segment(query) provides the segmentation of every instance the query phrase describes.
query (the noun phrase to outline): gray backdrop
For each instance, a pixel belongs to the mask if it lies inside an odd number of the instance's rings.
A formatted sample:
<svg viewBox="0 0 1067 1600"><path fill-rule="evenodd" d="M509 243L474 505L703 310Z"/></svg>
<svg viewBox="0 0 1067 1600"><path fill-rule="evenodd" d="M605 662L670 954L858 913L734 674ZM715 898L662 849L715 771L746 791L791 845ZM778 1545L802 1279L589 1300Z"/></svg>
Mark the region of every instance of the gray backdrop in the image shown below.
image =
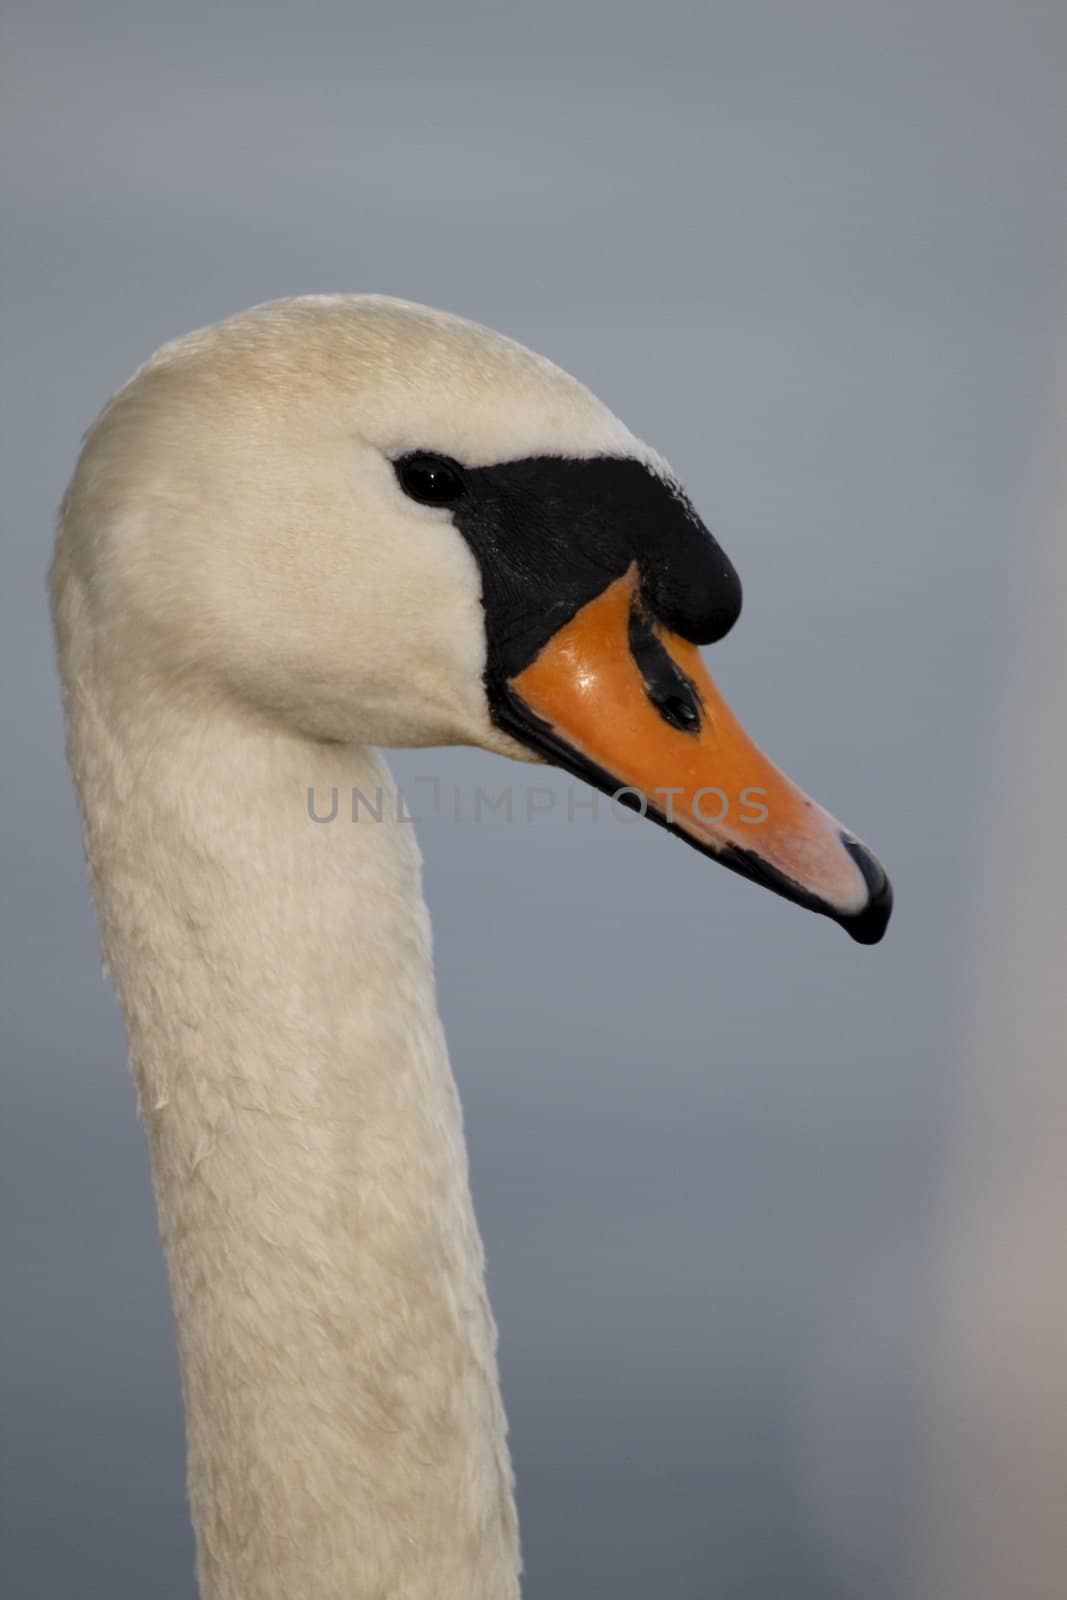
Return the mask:
<svg viewBox="0 0 1067 1600"><path fill-rule="evenodd" d="M923 1510L922 1385L926 1277L966 984L959 955L984 844L975 823L995 755L992 715L1010 658L1034 431L1045 397L1064 138L1062 16L1052 0L686 3L390 4L23 3L9 13L3 45L3 294L2 872L4 1593L14 1600L191 1600L177 1376L147 1173L113 996L101 978L62 743L42 585L55 509L85 426L106 395L159 341L254 302L289 292L367 287L429 301L503 328L573 369L670 458L743 575L747 610L711 662L730 698L773 757L876 847L898 885L898 919L877 951L727 875L650 826L566 821L563 809L534 824L428 822L421 828L445 1019L464 1099L513 1435L530 1596L905 1600ZM466 751L398 756L400 773L497 786L530 773Z"/></svg>

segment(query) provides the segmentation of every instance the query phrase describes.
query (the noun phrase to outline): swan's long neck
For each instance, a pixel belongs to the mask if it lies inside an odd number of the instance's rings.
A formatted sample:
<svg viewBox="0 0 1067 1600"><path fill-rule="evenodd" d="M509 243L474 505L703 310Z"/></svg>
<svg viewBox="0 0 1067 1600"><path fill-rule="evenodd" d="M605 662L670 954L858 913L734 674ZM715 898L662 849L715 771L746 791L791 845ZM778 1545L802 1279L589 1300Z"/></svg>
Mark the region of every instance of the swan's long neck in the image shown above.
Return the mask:
<svg viewBox="0 0 1067 1600"><path fill-rule="evenodd" d="M67 663L71 755L86 817L87 844L105 950L123 1007L153 1173L178 1335L187 1417L190 1492L203 1600L504 1600L518 1593L516 1531L480 1242L471 1208L460 1112L434 1001L429 931L410 826L348 819L350 790L393 789L375 753L304 743L211 707L150 704ZM337 784L340 813L329 827L309 818L309 784L322 811Z"/></svg>

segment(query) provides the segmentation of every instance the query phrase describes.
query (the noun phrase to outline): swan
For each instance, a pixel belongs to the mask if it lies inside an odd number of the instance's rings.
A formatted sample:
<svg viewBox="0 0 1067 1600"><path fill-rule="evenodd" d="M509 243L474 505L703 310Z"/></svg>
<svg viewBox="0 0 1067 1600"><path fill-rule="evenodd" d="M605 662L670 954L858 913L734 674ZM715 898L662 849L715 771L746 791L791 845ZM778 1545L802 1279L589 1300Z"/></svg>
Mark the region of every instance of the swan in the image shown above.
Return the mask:
<svg viewBox="0 0 1067 1600"><path fill-rule="evenodd" d="M499 1600L519 1594L519 1542L483 1255L471 1202L461 1116L435 1002L430 933L410 826L315 826L306 796L331 792L397 795L378 747L466 744L518 759L550 762L627 801L710 857L841 924L859 943L876 943L888 922L892 891L876 858L764 758L725 705L698 652L727 632L741 609L738 576L665 463L575 379L514 341L458 317L380 295L304 296L259 307L163 346L108 403L89 432L62 504L50 585L69 751L104 959L116 987L147 1142L179 1350L199 1588L204 1600Z"/></svg>

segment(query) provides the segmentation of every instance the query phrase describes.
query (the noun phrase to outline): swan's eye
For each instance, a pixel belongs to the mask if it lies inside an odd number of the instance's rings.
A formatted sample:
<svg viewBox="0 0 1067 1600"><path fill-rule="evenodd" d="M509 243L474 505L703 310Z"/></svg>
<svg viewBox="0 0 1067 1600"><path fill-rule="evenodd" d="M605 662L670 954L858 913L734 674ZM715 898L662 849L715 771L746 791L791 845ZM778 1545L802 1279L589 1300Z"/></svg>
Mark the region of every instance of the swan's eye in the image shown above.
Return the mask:
<svg viewBox="0 0 1067 1600"><path fill-rule="evenodd" d="M428 505L443 506L454 502L464 493L465 484L461 470L456 463L442 456L420 452L407 455L397 460L394 465L400 485L405 493L415 500Z"/></svg>

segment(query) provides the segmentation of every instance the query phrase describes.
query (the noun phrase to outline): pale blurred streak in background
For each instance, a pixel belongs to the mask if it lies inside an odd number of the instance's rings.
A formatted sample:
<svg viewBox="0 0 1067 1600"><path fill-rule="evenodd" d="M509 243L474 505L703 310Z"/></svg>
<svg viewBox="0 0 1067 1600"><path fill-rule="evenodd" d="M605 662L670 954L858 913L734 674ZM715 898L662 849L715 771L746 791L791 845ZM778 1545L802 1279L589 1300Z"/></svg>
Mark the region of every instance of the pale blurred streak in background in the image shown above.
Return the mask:
<svg viewBox="0 0 1067 1600"><path fill-rule="evenodd" d="M974 917L966 938L965 1032L960 1066L952 1082L944 1226L936 1241L933 1274L934 1331L927 1377L929 1444L927 1535L917 1595L942 1600L1053 1600L1067 1591L1067 806L1067 295L1059 349L1051 352L1049 416L1035 443L1035 480L1030 507L1032 542L1013 632L1019 648L1000 704L989 708L996 732Z"/></svg>
<svg viewBox="0 0 1067 1600"><path fill-rule="evenodd" d="M1057 1600L1067 1593L1067 883L1064 843L1067 818L1067 322L1066 314L1048 350L1045 407L1035 421L1032 472L1021 513L1030 534L1001 590L1002 615L990 624L1010 633L1014 658L989 706L989 774L980 791L971 841L973 878L962 935L958 1038L946 1074L943 1136L929 1246L922 1262L893 1243L874 1253L844 1301L807 1401L807 1461L814 1514L833 1546L851 1594L907 1600ZM886 1446L896 1407L906 1400L918 1414L912 1425L911 1537L892 1545L880 1508L879 1491L891 1482L891 1455Z"/></svg>

